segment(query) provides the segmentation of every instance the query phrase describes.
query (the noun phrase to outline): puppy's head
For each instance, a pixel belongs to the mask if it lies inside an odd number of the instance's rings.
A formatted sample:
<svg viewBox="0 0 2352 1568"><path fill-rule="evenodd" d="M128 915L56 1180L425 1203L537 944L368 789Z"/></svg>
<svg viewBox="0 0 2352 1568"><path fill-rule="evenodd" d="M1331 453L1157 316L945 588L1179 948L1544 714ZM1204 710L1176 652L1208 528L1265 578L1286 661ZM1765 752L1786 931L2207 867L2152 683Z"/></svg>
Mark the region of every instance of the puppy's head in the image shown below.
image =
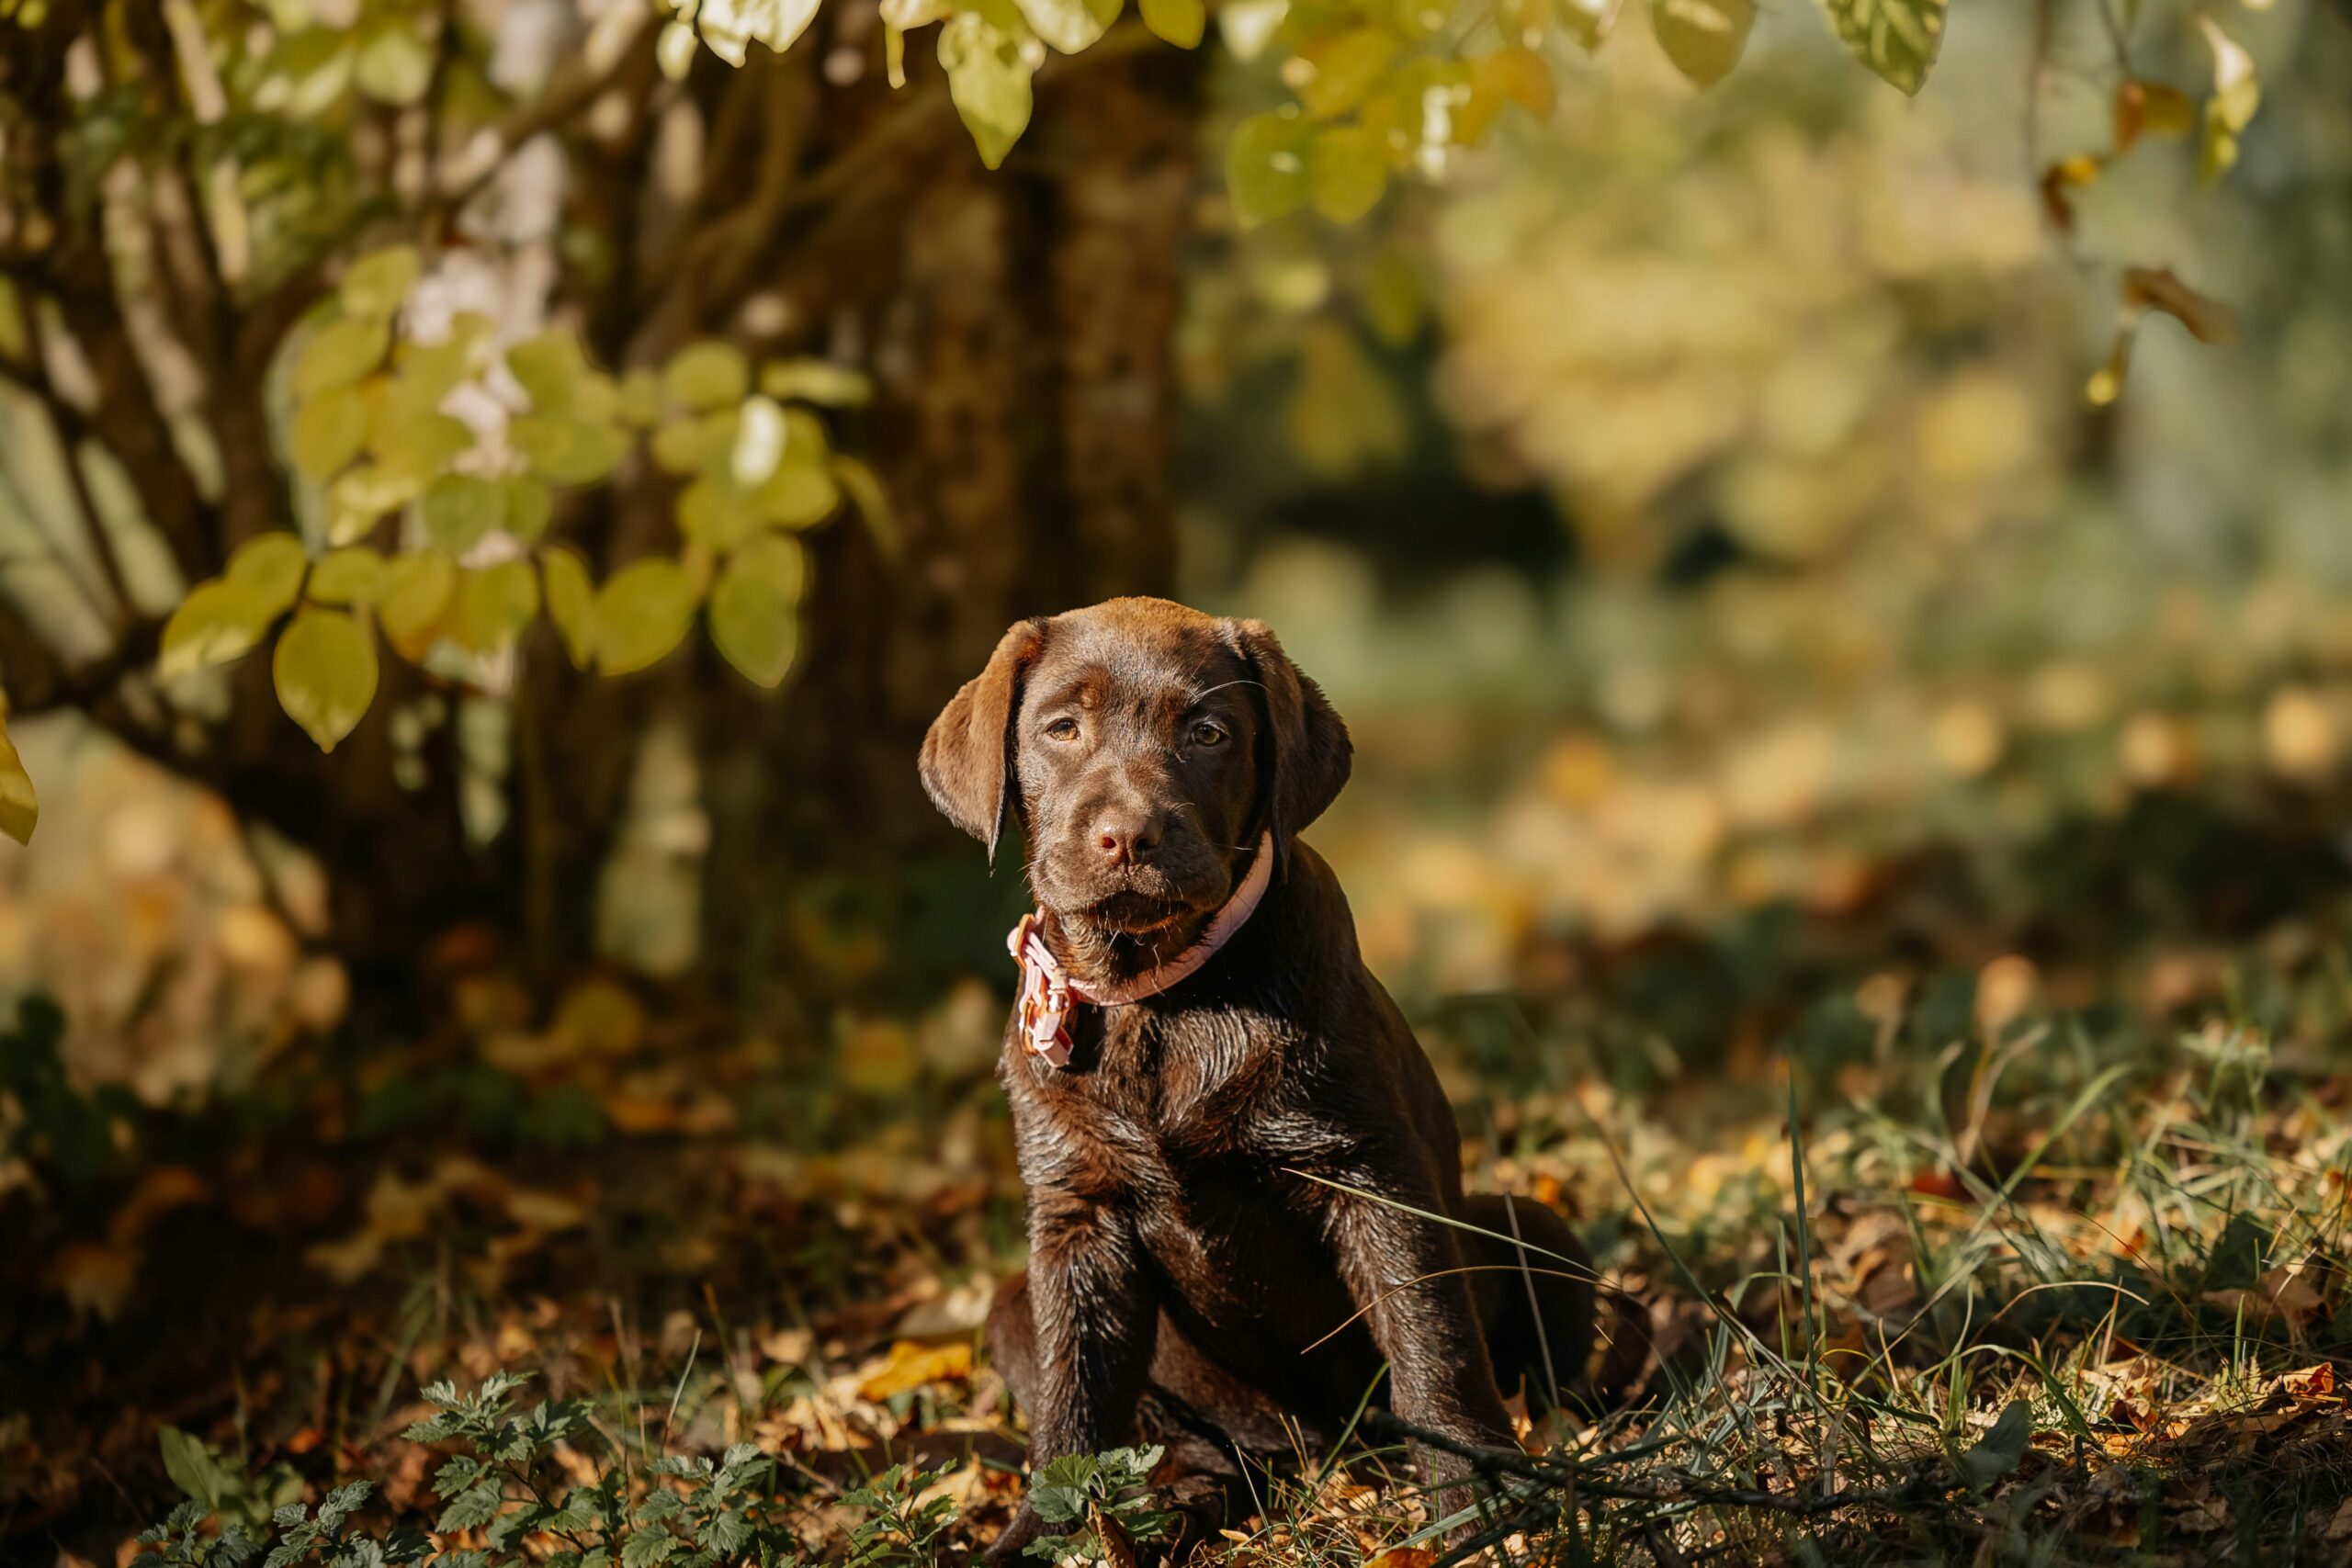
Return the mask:
<svg viewBox="0 0 2352 1568"><path fill-rule="evenodd" d="M1262 831L1272 830L1279 851L1334 799L1350 772L1347 731L1317 686L1299 672L1261 622L1211 617L1166 601L1131 597L1015 626L1002 638L984 671L963 687L930 728L922 753L921 776L938 808L993 851L1007 814L1017 811L1029 849L1029 879L1040 903L1082 932L1132 938L1160 950L1184 939L1226 900Z"/></svg>

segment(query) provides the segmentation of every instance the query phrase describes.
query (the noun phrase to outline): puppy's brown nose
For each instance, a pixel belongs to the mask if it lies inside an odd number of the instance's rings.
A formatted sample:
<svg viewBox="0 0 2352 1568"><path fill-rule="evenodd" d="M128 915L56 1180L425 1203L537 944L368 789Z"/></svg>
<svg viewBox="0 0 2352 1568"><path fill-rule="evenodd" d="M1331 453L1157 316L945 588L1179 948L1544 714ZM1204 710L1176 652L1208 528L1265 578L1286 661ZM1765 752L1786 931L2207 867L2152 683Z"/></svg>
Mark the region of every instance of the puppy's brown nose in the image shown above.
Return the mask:
<svg viewBox="0 0 2352 1568"><path fill-rule="evenodd" d="M1152 812L1113 810L1099 819L1096 830L1098 845L1105 859L1113 865L1144 864L1149 861L1159 841L1164 824L1161 816Z"/></svg>

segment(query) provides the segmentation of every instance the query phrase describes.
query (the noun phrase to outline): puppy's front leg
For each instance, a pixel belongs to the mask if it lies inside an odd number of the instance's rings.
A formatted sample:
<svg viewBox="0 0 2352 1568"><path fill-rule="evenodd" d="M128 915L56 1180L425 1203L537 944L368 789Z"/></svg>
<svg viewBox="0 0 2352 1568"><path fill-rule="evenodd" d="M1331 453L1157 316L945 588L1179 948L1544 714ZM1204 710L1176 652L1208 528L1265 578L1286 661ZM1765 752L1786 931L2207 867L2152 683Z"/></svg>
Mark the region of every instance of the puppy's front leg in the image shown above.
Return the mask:
<svg viewBox="0 0 2352 1568"><path fill-rule="evenodd" d="M1408 1156L1395 1163L1358 1168L1338 1178L1389 1201L1347 1193L1330 1193L1329 1231L1344 1279L1390 1369L1390 1406L1400 1419L1459 1442L1486 1446L1515 1446L1474 1304L1463 1249L1451 1228L1408 1210L1443 1213L1435 1185ZM1466 1460L1417 1442L1414 1457L1444 1512L1457 1511L1472 1503Z"/></svg>
<svg viewBox="0 0 2352 1568"><path fill-rule="evenodd" d="M1031 1470L1070 1454L1097 1452L1131 1442L1139 1400L1154 1348L1159 1309L1126 1217L1104 1204L1066 1191L1031 1190L1029 1293L1034 1323L1035 1360L1029 1422ZM1016 1559L1046 1528L1027 1500L987 1555L996 1564Z"/></svg>

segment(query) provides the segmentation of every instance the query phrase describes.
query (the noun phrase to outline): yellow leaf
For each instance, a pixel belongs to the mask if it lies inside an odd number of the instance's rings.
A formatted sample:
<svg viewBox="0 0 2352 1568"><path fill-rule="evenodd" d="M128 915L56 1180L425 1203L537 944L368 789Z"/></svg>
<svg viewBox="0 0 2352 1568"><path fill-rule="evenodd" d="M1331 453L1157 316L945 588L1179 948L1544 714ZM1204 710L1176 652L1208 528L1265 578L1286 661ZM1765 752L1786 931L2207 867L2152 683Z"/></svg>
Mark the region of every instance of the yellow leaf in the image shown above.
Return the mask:
<svg viewBox="0 0 2352 1568"><path fill-rule="evenodd" d="M902 540L885 485L871 467L854 457L836 456L829 466L837 482L858 510L878 549L887 559L897 560L902 547Z"/></svg>
<svg viewBox="0 0 2352 1568"><path fill-rule="evenodd" d="M306 608L296 615L277 645L272 673L282 707L324 750L330 751L353 730L371 703L377 688L379 670L372 637L357 617L342 610Z"/></svg>
<svg viewBox="0 0 2352 1568"><path fill-rule="evenodd" d="M1701 86L1711 85L1726 76L1741 58L1754 18L1754 0L1649 0L1653 32L1668 58L1684 75Z"/></svg>
<svg viewBox="0 0 2352 1568"><path fill-rule="evenodd" d="M2214 57L2214 93L2206 104L2199 173L2207 181L2217 177L2234 164L2238 156L2240 137L2260 106L2260 87L2251 55L2206 16L2197 18Z"/></svg>
<svg viewBox="0 0 2352 1568"><path fill-rule="evenodd" d="M1315 209L1323 216L1335 222L1349 223L1365 215L1378 203L1385 189L1388 170L1385 153L1375 134L1361 125L1340 125L1323 128L1316 136L1310 156Z"/></svg>
<svg viewBox="0 0 2352 1568"><path fill-rule="evenodd" d="M1057 51L1067 54L1080 53L1098 40L1120 12L1120 0L1014 0L1017 9L1037 37Z"/></svg>
<svg viewBox="0 0 2352 1568"><path fill-rule="evenodd" d="M548 544L539 550L544 596L548 611L576 669L589 670L594 657L596 592L585 563L577 553L562 544Z"/></svg>
<svg viewBox="0 0 2352 1568"><path fill-rule="evenodd" d="M684 416L661 425L650 438L649 448L656 465L668 474L684 475L697 472L713 453L731 447L736 417L732 410L707 416Z"/></svg>
<svg viewBox="0 0 2352 1568"><path fill-rule="evenodd" d="M769 398L834 407L862 407L873 399L873 381L865 373L820 358L803 356L771 362L761 372L761 390Z"/></svg>
<svg viewBox="0 0 2352 1568"><path fill-rule="evenodd" d="M225 579L249 589L272 615L290 606L300 592L308 562L307 553L299 538L291 533L277 530L251 537L232 552L224 569Z"/></svg>
<svg viewBox="0 0 2352 1568"><path fill-rule="evenodd" d="M1948 0L1822 0L1833 30L1858 60L1877 75L1907 95L1917 95L1938 57L1946 27Z"/></svg>
<svg viewBox="0 0 2352 1568"><path fill-rule="evenodd" d="M433 547L454 557L465 555L504 524L507 492L498 481L473 475L453 473L441 475L425 487L419 502L419 516L426 537Z"/></svg>
<svg viewBox="0 0 2352 1568"><path fill-rule="evenodd" d="M507 368L530 399L534 412L551 415L571 412L577 389L589 371L583 349L575 335L560 329L550 329L511 346L506 353Z"/></svg>
<svg viewBox="0 0 2352 1568"><path fill-rule="evenodd" d="M884 1363L862 1380L858 1391L860 1398L877 1403L932 1383L968 1378L971 1369L971 1347L968 1341L956 1341L938 1347L926 1347L912 1341L900 1340L894 1344Z"/></svg>
<svg viewBox="0 0 2352 1568"><path fill-rule="evenodd" d="M538 582L527 560L518 558L500 562L480 570L460 571L447 632L454 641L472 652L486 654L501 652L513 646L538 611Z"/></svg>
<svg viewBox="0 0 2352 1568"><path fill-rule="evenodd" d="M1199 45L1204 31L1205 9L1203 0L1140 0L1140 14L1145 25L1154 35L1177 47L1189 50Z"/></svg>
<svg viewBox="0 0 2352 1568"><path fill-rule="evenodd" d="M312 570L309 585L309 597L322 604L372 604L384 592L388 577L382 556L371 547L357 546L333 551L320 560Z"/></svg>
<svg viewBox="0 0 2352 1568"><path fill-rule="evenodd" d="M161 637L158 673L165 681L236 660L258 644L279 610L249 584L218 578L197 585L175 610Z"/></svg>
<svg viewBox="0 0 2352 1568"><path fill-rule="evenodd" d="M598 592L595 617L599 667L607 674L624 674L649 668L669 655L684 638L693 620L696 598L690 578L674 559L656 556L630 563L608 579Z"/></svg>
<svg viewBox="0 0 2352 1568"><path fill-rule="evenodd" d="M1043 57L1043 48L1023 29L1017 32L1002 30L978 12L967 10L956 13L940 28L937 47L939 62L948 75L951 99L988 168L998 168L1027 126L1033 110L1033 76Z"/></svg>
<svg viewBox="0 0 2352 1568"><path fill-rule="evenodd" d="M1359 28L1302 48L1296 59L1308 68L1298 96L1309 113L1319 118L1330 118L1360 105L1389 72L1402 49L1401 39L1381 28Z"/></svg>
<svg viewBox="0 0 2352 1568"><path fill-rule="evenodd" d="M440 624L454 594L458 570L449 558L436 551L425 550L395 558L388 565L385 589L376 614L386 637L396 650L411 660L421 658L438 637Z"/></svg>
<svg viewBox="0 0 2352 1568"><path fill-rule="evenodd" d="M595 421L567 414L534 414L518 416L509 424L509 439L535 472L555 484L591 485L607 477L626 454L627 443L618 430Z"/></svg>
<svg viewBox="0 0 2352 1568"><path fill-rule="evenodd" d="M1597 50L1613 28L1623 0L1560 0L1559 15L1562 25L1587 52Z"/></svg>
<svg viewBox="0 0 2352 1568"><path fill-rule="evenodd" d="M1226 161L1227 183L1236 215L1245 226L1270 221L1297 210L1307 200L1311 187L1307 160L1312 147L1313 126L1295 109L1285 108L1253 116L1238 125L1227 144Z"/></svg>
<svg viewBox="0 0 2352 1568"><path fill-rule="evenodd" d="M288 454L299 473L322 481L334 475L362 450L370 428L369 400L362 384L336 385L300 403L287 427Z"/></svg>
<svg viewBox="0 0 2352 1568"><path fill-rule="evenodd" d="M830 468L787 463L749 497L751 508L759 520L792 530L808 527L830 517L841 504L841 488Z"/></svg>
<svg viewBox="0 0 2352 1568"><path fill-rule="evenodd" d="M520 541L526 544L537 541L553 517L554 495L547 484L530 475L511 475L500 481L505 495L503 528Z"/></svg>
<svg viewBox="0 0 2352 1568"><path fill-rule="evenodd" d="M768 535L754 540L735 553L719 576L711 594L709 615L712 640L728 660L752 683L771 689L780 684L791 668L797 641L797 605L805 584L806 562L797 543Z"/></svg>
<svg viewBox="0 0 2352 1568"><path fill-rule="evenodd" d="M333 388L353 383L379 367L390 346L390 322L379 316L345 315L323 323L309 335L296 362L289 386L295 397L307 400Z"/></svg>
<svg viewBox="0 0 2352 1568"><path fill-rule="evenodd" d="M20 843L28 843L38 820L38 804L33 784L6 730L5 719L0 719L0 831Z"/></svg>
<svg viewBox="0 0 2352 1568"><path fill-rule="evenodd" d="M707 410L740 402L750 390L750 364L741 349L722 340L703 340L687 345L672 357L664 372L663 388L670 400L693 410Z"/></svg>
<svg viewBox="0 0 2352 1568"><path fill-rule="evenodd" d="M400 244L374 251L356 260L346 272L340 292L344 307L357 316L388 318L400 310L421 273L421 259L415 246Z"/></svg>
<svg viewBox="0 0 2352 1568"><path fill-rule="evenodd" d="M1556 108L1556 86L1550 68L1540 55L1529 49L1513 46L1475 58L1470 62L1474 85L1520 106L1539 121L1549 121Z"/></svg>

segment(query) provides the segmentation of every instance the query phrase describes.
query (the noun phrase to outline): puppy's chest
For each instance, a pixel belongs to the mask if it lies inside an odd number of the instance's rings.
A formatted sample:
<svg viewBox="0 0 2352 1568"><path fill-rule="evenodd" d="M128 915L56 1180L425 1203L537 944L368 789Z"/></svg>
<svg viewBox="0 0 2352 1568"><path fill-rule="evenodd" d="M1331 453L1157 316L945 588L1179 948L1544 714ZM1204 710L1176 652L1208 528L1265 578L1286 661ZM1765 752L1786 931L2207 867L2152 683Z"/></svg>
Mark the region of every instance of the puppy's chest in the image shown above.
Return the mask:
<svg viewBox="0 0 2352 1568"><path fill-rule="evenodd" d="M1139 1193L1155 1193L1311 1156L1333 1133L1302 1111L1300 1101L1310 1097L1307 1041L1261 1016L1235 1011L1165 1013L1139 1008L1114 1010L1086 1021L1071 1070L1044 1074L1034 1061L1023 1066L1037 1077L1041 1111L1060 1132L1091 1149L1109 1183Z"/></svg>

